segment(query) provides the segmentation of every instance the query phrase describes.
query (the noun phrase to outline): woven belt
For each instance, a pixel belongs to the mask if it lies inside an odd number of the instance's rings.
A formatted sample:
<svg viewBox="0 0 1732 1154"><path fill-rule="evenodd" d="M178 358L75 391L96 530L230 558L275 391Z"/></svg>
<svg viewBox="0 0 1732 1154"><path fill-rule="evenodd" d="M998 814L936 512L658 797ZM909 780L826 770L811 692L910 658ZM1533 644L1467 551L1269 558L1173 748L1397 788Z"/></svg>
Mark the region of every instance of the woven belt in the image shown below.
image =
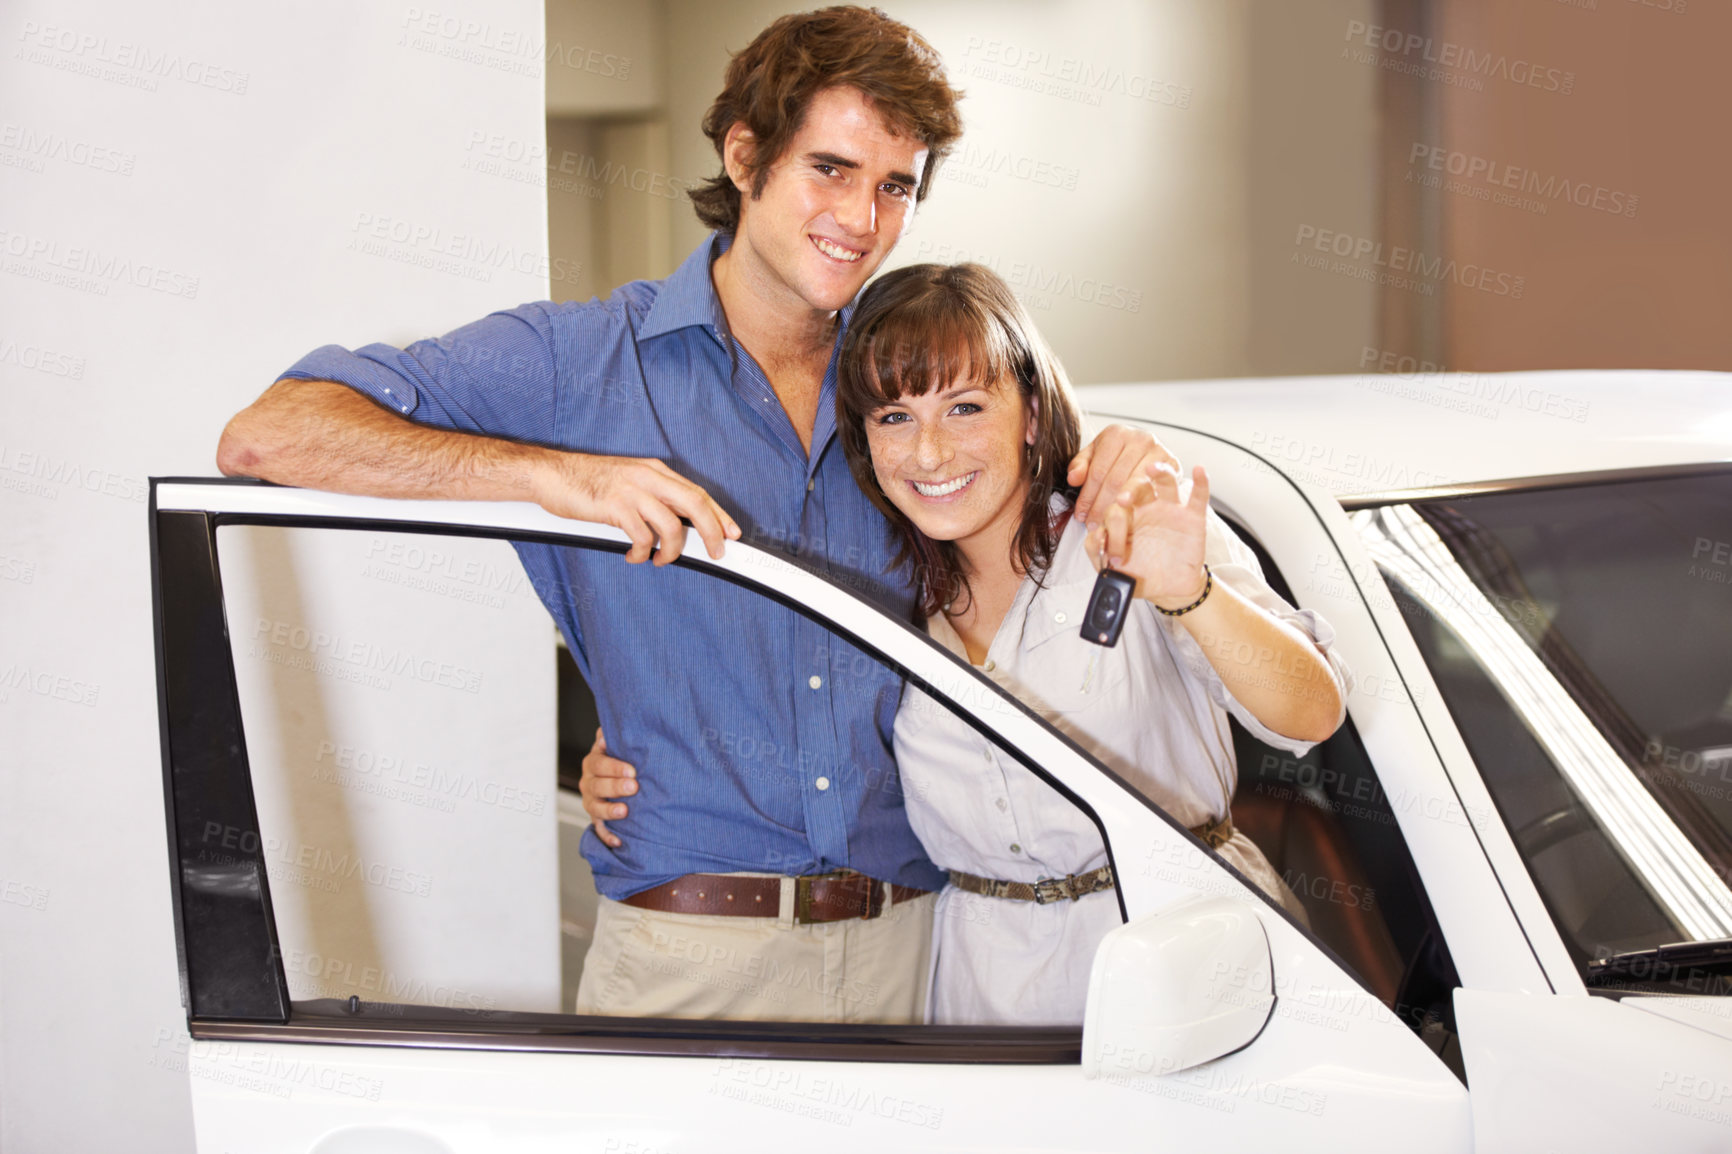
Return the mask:
<svg viewBox="0 0 1732 1154"><path fill-rule="evenodd" d="M623 904L645 909L670 913L779 918L783 882L792 881L795 887L794 921L799 924L826 923L856 918L869 919L880 917L887 907L885 897L886 884L856 871L846 870L795 878L699 874L687 875L622 899ZM889 906L910 901L930 891L892 884L889 888Z"/></svg>
<svg viewBox="0 0 1732 1154"><path fill-rule="evenodd" d="M1045 904L1064 900L1077 900L1086 895L1114 888L1112 867L1104 866L1088 873L1056 879L1042 879L1034 883L1016 882L984 878L954 870L949 871L950 882L959 889L984 896Z"/></svg>
<svg viewBox="0 0 1732 1154"><path fill-rule="evenodd" d="M1191 828L1190 832L1208 845L1212 849L1216 849L1230 841L1235 831L1230 813L1222 817Z"/></svg>
<svg viewBox="0 0 1732 1154"><path fill-rule="evenodd" d="M1086 895L1110 889L1115 885L1112 867L1104 866L1091 872L1057 879L1042 879L1034 883L1016 882L984 878L954 870L949 871L950 882L958 889L985 896L1045 904L1065 900L1077 900ZM1235 833L1230 814L1190 829L1191 833L1215 849L1228 842Z"/></svg>

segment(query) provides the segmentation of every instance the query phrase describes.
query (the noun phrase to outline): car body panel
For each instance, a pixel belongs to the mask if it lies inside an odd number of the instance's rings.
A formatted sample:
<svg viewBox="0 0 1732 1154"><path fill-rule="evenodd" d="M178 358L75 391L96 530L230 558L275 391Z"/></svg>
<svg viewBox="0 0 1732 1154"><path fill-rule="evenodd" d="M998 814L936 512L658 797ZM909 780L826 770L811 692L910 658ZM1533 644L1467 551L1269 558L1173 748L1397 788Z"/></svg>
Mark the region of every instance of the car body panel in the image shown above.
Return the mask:
<svg viewBox="0 0 1732 1154"><path fill-rule="evenodd" d="M1396 373L1086 386L1078 390L1082 405L1099 421L1129 419L1166 422L1220 436L1259 454L1300 482L1338 497L1451 484L1732 460L1732 373L1628 370L1490 373Z"/></svg>
<svg viewBox="0 0 1732 1154"><path fill-rule="evenodd" d="M1395 1067L1379 1072L1322 1055L1249 1073L1247 1054L1167 1077L1086 1080L1076 1066L900 1065L885 1063L801 1062L721 1057L673 1058L225 1043L234 1049L194 1060L192 1071L200 1151L310 1152L349 1128L396 1129L435 1139L453 1154L596 1150L705 1151L821 1150L826 1151L1180 1151L1225 1141L1233 1148L1275 1147L1295 1151L1461 1151L1472 1143L1465 1090Z"/></svg>
<svg viewBox="0 0 1732 1154"><path fill-rule="evenodd" d="M1535 1152L1634 1147L1672 1152L1722 1152L1732 1147L1732 1041L1602 996L1534 996L1462 988L1455 993L1456 1010L1474 1101L1475 1150L1480 1154L1531 1154Z"/></svg>

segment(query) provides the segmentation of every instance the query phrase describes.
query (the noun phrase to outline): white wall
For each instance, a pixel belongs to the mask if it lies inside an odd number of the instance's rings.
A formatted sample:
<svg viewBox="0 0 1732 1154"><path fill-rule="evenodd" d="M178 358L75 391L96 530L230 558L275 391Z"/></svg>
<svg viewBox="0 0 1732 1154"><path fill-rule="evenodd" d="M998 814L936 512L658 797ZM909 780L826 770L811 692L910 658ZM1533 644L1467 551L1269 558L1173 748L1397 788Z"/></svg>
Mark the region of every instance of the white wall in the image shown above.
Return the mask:
<svg viewBox="0 0 1732 1154"><path fill-rule="evenodd" d="M542 7L532 0L438 4L450 23L413 24L410 14L436 6L315 1L290 8L83 0L15 0L0 21L0 492L0 1106L0 1147L8 1152L187 1151L192 1144L166 862L146 550L145 477L210 473L220 426L301 353L321 343L404 342L548 292L543 189L477 168L475 141L494 134L539 141L543 122Z"/></svg>

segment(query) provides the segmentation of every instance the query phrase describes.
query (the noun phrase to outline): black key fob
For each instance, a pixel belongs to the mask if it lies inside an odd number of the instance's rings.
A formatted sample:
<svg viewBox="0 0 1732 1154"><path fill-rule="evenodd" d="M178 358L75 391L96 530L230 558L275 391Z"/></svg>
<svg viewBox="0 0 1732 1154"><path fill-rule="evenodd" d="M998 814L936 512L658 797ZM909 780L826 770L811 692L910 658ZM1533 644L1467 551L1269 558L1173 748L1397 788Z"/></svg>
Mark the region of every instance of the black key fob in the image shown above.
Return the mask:
<svg viewBox="0 0 1732 1154"><path fill-rule="evenodd" d="M1091 593L1085 613L1082 634L1084 640L1108 647L1115 646L1119 639L1134 596L1136 582L1134 578L1110 568L1101 569Z"/></svg>

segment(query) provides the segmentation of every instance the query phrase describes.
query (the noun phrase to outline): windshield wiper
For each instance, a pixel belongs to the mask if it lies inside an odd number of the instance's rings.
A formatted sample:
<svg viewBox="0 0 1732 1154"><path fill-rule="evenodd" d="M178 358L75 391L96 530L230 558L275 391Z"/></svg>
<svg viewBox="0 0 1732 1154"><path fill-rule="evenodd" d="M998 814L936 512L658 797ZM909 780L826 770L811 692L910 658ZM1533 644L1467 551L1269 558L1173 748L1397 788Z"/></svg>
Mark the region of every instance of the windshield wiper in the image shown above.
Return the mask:
<svg viewBox="0 0 1732 1154"><path fill-rule="evenodd" d="M1668 944L1649 949L1625 952L1588 962L1584 982L1590 986L1610 984L1617 980L1632 980L1643 983L1679 984L1691 973L1709 975L1704 993L1731 993L1724 975L1732 975L1732 938Z"/></svg>

